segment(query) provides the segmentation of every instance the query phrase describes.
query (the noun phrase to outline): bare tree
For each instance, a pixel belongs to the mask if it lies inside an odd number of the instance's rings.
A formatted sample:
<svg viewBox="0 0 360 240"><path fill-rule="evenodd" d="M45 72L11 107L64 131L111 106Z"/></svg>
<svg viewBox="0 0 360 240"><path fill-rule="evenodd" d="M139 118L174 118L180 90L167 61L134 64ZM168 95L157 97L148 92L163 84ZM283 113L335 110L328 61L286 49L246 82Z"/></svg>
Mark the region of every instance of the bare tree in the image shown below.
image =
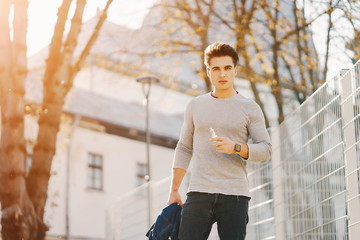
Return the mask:
<svg viewBox="0 0 360 240"><path fill-rule="evenodd" d="M354 34L353 39L349 40L346 46L346 48L353 52L353 56L350 57L353 64L360 60L360 29L354 29Z"/></svg>
<svg viewBox="0 0 360 240"><path fill-rule="evenodd" d="M313 1L286 1L282 0L270 1L266 0L236 1L231 0L219 1L200 0L174 1L164 1L160 5L168 14L163 15L163 29L164 33L161 40L164 52L169 53L190 52L199 54L199 63L194 67L195 71L204 73L206 69L201 69L202 63L202 52L208 43L219 39L233 43L240 57L240 77L248 79L256 101L264 111L264 104L258 89L259 84L268 85L277 105L278 115L278 123L282 122L286 113L285 108L287 104L283 99L290 97L296 100L301 105L326 79L331 51L335 50L340 47L331 43L336 40L333 35L335 28L334 11L343 10L343 14L354 27L354 39L356 39L356 25L352 22L356 17L354 5L359 6L353 1L327 1L323 2ZM323 21L327 17L327 33L324 56L319 54L313 41L313 32L312 25L318 21ZM356 43L348 39L349 46L356 51ZM207 82L206 88L208 92L211 88L210 83ZM316 9L312 14L308 14L308 9ZM206 76L201 76L207 81Z"/></svg>
<svg viewBox="0 0 360 240"><path fill-rule="evenodd" d="M346 43L346 47L350 52L352 54L348 54L348 56L351 60L354 65L359 59L360 61L360 17L358 13L360 12L360 2L358 1L348 1L348 4L345 4L341 6L341 10L343 14L343 15L349 23L350 29L348 30L352 32L352 37L351 35L350 39L345 37L344 35L344 40Z"/></svg>
<svg viewBox="0 0 360 240"><path fill-rule="evenodd" d="M257 84L268 84L278 107L278 123L282 122L284 118L284 103L283 88L292 89L301 104L311 92L307 90L306 82L313 81L313 91L319 80L319 70L317 54L311 41L311 35L308 28L310 23L306 22L304 16L295 3L284 14L280 1L253 0L249 1L236 1L230 0L222 1L189 0L182 2L177 0L175 5L169 4L165 0L160 6L166 9L171 14L165 14L163 20L167 24L170 16L173 21L173 32L166 28L166 37L161 39L166 50L171 46L175 47L170 52L177 52L186 50L190 52L196 52L200 57L198 66L204 66L197 71L205 73L206 69L202 62L202 53L208 43L220 39L235 43L234 46L240 57L239 76L248 80L255 100L265 112L259 89ZM211 85L204 73L203 77L207 83L206 90L211 90ZM266 124L269 126L268 118L265 113ZM183 33L191 28L190 34ZM294 15L287 20L289 13ZM296 49L295 54L291 47Z"/></svg>
<svg viewBox="0 0 360 240"><path fill-rule="evenodd" d="M72 19L70 32L63 43L66 20L72 0L64 0L58 12L58 17L50 47L44 78L42 110L39 120L39 129L31 167L29 173L26 177L25 166L26 151L24 136L24 109L25 79L28 73L26 51L27 16L28 0L7 0L0 2L0 31L1 35L0 42L0 89L1 117L0 180L0 196L2 212L2 236L4 240L31 239L44 239L48 227L44 222L44 209L47 198L47 191L51 165L56 146L56 136L59 130L60 119L65 97L72 86L74 80L97 37L100 29L107 16L107 11L113 0L108 0L91 37L79 57L75 60L74 52L82 23L83 12L86 4L86 0L77 0L75 13ZM9 23L9 18L11 8L14 12L14 19ZM8 28L11 23L14 29Z"/></svg>
<svg viewBox="0 0 360 240"><path fill-rule="evenodd" d="M240 71L243 78L248 79L256 101L265 113L267 126L269 126L261 97L258 88L258 84L268 84L278 107L278 122L281 123L284 118L284 103L283 88L294 89L298 100L301 103L308 95L305 88L305 79L307 75L306 68L317 69L317 57L315 49L311 43L311 36L309 36L308 24L295 3L287 3L291 8L284 9L284 4L279 1L253 0L251 1L229 1L225 5L230 13L230 17L219 12L215 13L216 17L233 33L233 36L236 40L236 48L240 57ZM311 70L309 74L316 80L317 72ZM303 82L302 92L297 90L301 82ZM302 98L299 97L300 93L302 94ZM294 54L294 48L297 49Z"/></svg>
<svg viewBox="0 0 360 240"><path fill-rule="evenodd" d="M316 1L310 0L306 2L306 7L310 13L308 17L310 22L315 22L315 19L320 19L323 27L326 31L326 35L324 43L325 48L324 55L320 57L323 63L322 65L323 79L319 82L321 83L325 81L328 75L330 62L334 60L339 61L346 61L345 55L354 64L359 57L359 39L358 34L360 27L360 19L359 15L360 7L360 2L352 0L345 1L341 0Z"/></svg>
<svg viewBox="0 0 360 240"><path fill-rule="evenodd" d="M209 45L210 41L209 33L211 25L211 18L214 12L214 7L216 0L178 0L172 1L164 0L155 6L162 14L158 26L164 25L162 28L163 33L161 38L158 38L155 45L165 50L163 54L175 53L194 54L197 56L198 62L203 63L205 48ZM207 91L211 91L211 84L209 79L206 74L206 66L203 64L196 64L193 69L197 74L205 83L205 87Z"/></svg>

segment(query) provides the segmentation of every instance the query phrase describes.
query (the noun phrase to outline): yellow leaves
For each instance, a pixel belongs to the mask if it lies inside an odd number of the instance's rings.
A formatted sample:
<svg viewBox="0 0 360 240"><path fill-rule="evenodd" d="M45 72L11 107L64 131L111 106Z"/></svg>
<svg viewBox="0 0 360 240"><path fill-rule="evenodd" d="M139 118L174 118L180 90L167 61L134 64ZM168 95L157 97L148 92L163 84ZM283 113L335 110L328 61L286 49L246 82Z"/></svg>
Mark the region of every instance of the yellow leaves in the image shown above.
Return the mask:
<svg viewBox="0 0 360 240"><path fill-rule="evenodd" d="M263 73L270 74L274 74L274 69L273 68L268 66L264 63L261 63L261 69L265 72Z"/></svg>
<svg viewBox="0 0 360 240"><path fill-rule="evenodd" d="M25 113L30 113L32 109L30 105L26 105L25 108Z"/></svg>
<svg viewBox="0 0 360 240"><path fill-rule="evenodd" d="M261 52L257 52L255 55L256 58L258 59L262 59L262 55Z"/></svg>
<svg viewBox="0 0 360 240"><path fill-rule="evenodd" d="M273 94L278 94L281 90L282 89L278 86L274 87L272 89Z"/></svg>
<svg viewBox="0 0 360 240"><path fill-rule="evenodd" d="M170 23L174 24L175 23L175 19L172 17L168 17L167 20L168 25Z"/></svg>
<svg viewBox="0 0 360 240"><path fill-rule="evenodd" d="M191 9L189 4L186 2L184 5L184 9L188 11Z"/></svg>
<svg viewBox="0 0 360 240"><path fill-rule="evenodd" d="M65 115L61 115L60 118L60 123L63 124L70 124L71 120L71 117L67 115L63 114Z"/></svg>
<svg viewBox="0 0 360 240"><path fill-rule="evenodd" d="M155 56L158 57L162 57L163 54L159 52L155 52Z"/></svg>
<svg viewBox="0 0 360 240"><path fill-rule="evenodd" d="M98 62L98 66L104 68L106 68L107 65L104 59L100 59Z"/></svg>
<svg viewBox="0 0 360 240"><path fill-rule="evenodd" d="M184 14L181 10L177 10L175 13L175 16L181 18L185 15Z"/></svg>
<svg viewBox="0 0 360 240"><path fill-rule="evenodd" d="M313 84L309 84L307 87L306 83L296 83L294 84L293 85L293 89L295 89L297 91L306 92L308 88L309 89L312 90L314 89L314 85Z"/></svg>
<svg viewBox="0 0 360 240"><path fill-rule="evenodd" d="M277 80L275 80L267 79L266 82L266 84L270 86L271 87L276 87L274 86L278 87L279 85Z"/></svg>
<svg viewBox="0 0 360 240"><path fill-rule="evenodd" d="M261 63L261 68L265 73L267 68L266 65L264 63Z"/></svg>
<svg viewBox="0 0 360 240"><path fill-rule="evenodd" d="M251 34L251 35L248 36L251 42L254 43L255 41L255 36Z"/></svg>
<svg viewBox="0 0 360 240"><path fill-rule="evenodd" d="M198 33L202 32L203 30L203 28L204 27L200 26L196 28L195 32Z"/></svg>
<svg viewBox="0 0 360 240"><path fill-rule="evenodd" d="M206 77L206 73L202 71L198 71L197 74L198 77L199 75L199 78L204 79Z"/></svg>
<svg viewBox="0 0 360 240"><path fill-rule="evenodd" d="M175 32L176 28L175 30L175 27L170 25L167 29L165 29L162 33L163 36L167 36Z"/></svg>
<svg viewBox="0 0 360 240"><path fill-rule="evenodd" d="M40 107L42 108L38 108L37 111L39 114L47 114L48 113L48 109L46 108Z"/></svg>
<svg viewBox="0 0 360 240"><path fill-rule="evenodd" d="M48 109L44 107L40 106L25 105L24 110L25 114L29 114L34 116L38 116L42 114L46 114L48 113Z"/></svg>
<svg viewBox="0 0 360 240"><path fill-rule="evenodd" d="M229 19L233 19L235 15L233 11L229 11L227 15Z"/></svg>

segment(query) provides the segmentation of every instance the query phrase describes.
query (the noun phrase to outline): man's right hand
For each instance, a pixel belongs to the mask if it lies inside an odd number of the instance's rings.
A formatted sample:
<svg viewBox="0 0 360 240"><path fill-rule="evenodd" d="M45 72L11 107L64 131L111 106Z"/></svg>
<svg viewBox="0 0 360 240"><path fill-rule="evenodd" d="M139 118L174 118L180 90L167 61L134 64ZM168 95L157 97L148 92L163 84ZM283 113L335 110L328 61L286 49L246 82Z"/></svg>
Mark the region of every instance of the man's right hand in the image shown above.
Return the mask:
<svg viewBox="0 0 360 240"><path fill-rule="evenodd" d="M168 205L169 205L176 202L177 203L182 207L183 204L182 203L181 197L178 191L179 188L183 178L186 173L186 170L178 168L173 168L171 183L169 196L168 199Z"/></svg>
<svg viewBox="0 0 360 240"><path fill-rule="evenodd" d="M182 208L183 204L181 198L181 197L178 191L171 191L169 195L167 204L169 205L173 203L178 203Z"/></svg>

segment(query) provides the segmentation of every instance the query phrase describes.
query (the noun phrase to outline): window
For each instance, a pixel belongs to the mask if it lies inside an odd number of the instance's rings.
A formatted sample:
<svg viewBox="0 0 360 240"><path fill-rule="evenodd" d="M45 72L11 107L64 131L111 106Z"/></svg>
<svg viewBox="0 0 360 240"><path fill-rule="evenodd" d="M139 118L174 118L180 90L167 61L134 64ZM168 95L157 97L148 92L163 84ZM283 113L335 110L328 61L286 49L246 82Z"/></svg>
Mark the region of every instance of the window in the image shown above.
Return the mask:
<svg viewBox="0 0 360 240"><path fill-rule="evenodd" d="M137 167L136 169L137 173L136 178L137 176L137 186L139 186L145 183L146 183L147 169L147 168L146 164L142 163L137 163Z"/></svg>
<svg viewBox="0 0 360 240"><path fill-rule="evenodd" d="M91 189L100 190L104 189L103 188L103 160L102 155L90 153L88 155L88 180L87 187Z"/></svg>

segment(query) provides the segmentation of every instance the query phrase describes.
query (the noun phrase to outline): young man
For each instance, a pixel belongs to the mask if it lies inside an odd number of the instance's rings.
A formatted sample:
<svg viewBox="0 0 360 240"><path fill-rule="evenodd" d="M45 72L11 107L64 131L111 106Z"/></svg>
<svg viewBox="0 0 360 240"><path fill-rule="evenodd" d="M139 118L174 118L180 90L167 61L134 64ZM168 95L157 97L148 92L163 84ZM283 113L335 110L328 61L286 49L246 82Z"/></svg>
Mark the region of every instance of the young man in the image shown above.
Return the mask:
<svg viewBox="0 0 360 240"><path fill-rule="evenodd" d="M183 205L178 190L191 160L192 164L191 177L186 201L183 206L179 233L179 240L200 240L207 239L211 230L213 223L217 222L218 233L221 240L236 240L245 239L248 214L249 189L248 184L246 166L247 161L265 162L269 160L271 153L271 141L265 126L263 114L260 107L255 102L240 95L234 88L234 80L237 70L238 55L232 47L226 44L218 42L208 46L205 52L205 64L207 68L207 73L213 86L213 92L194 98L187 107L179 141L175 151L172 178L168 204L177 203ZM248 143L248 137L252 139L252 143Z"/></svg>

